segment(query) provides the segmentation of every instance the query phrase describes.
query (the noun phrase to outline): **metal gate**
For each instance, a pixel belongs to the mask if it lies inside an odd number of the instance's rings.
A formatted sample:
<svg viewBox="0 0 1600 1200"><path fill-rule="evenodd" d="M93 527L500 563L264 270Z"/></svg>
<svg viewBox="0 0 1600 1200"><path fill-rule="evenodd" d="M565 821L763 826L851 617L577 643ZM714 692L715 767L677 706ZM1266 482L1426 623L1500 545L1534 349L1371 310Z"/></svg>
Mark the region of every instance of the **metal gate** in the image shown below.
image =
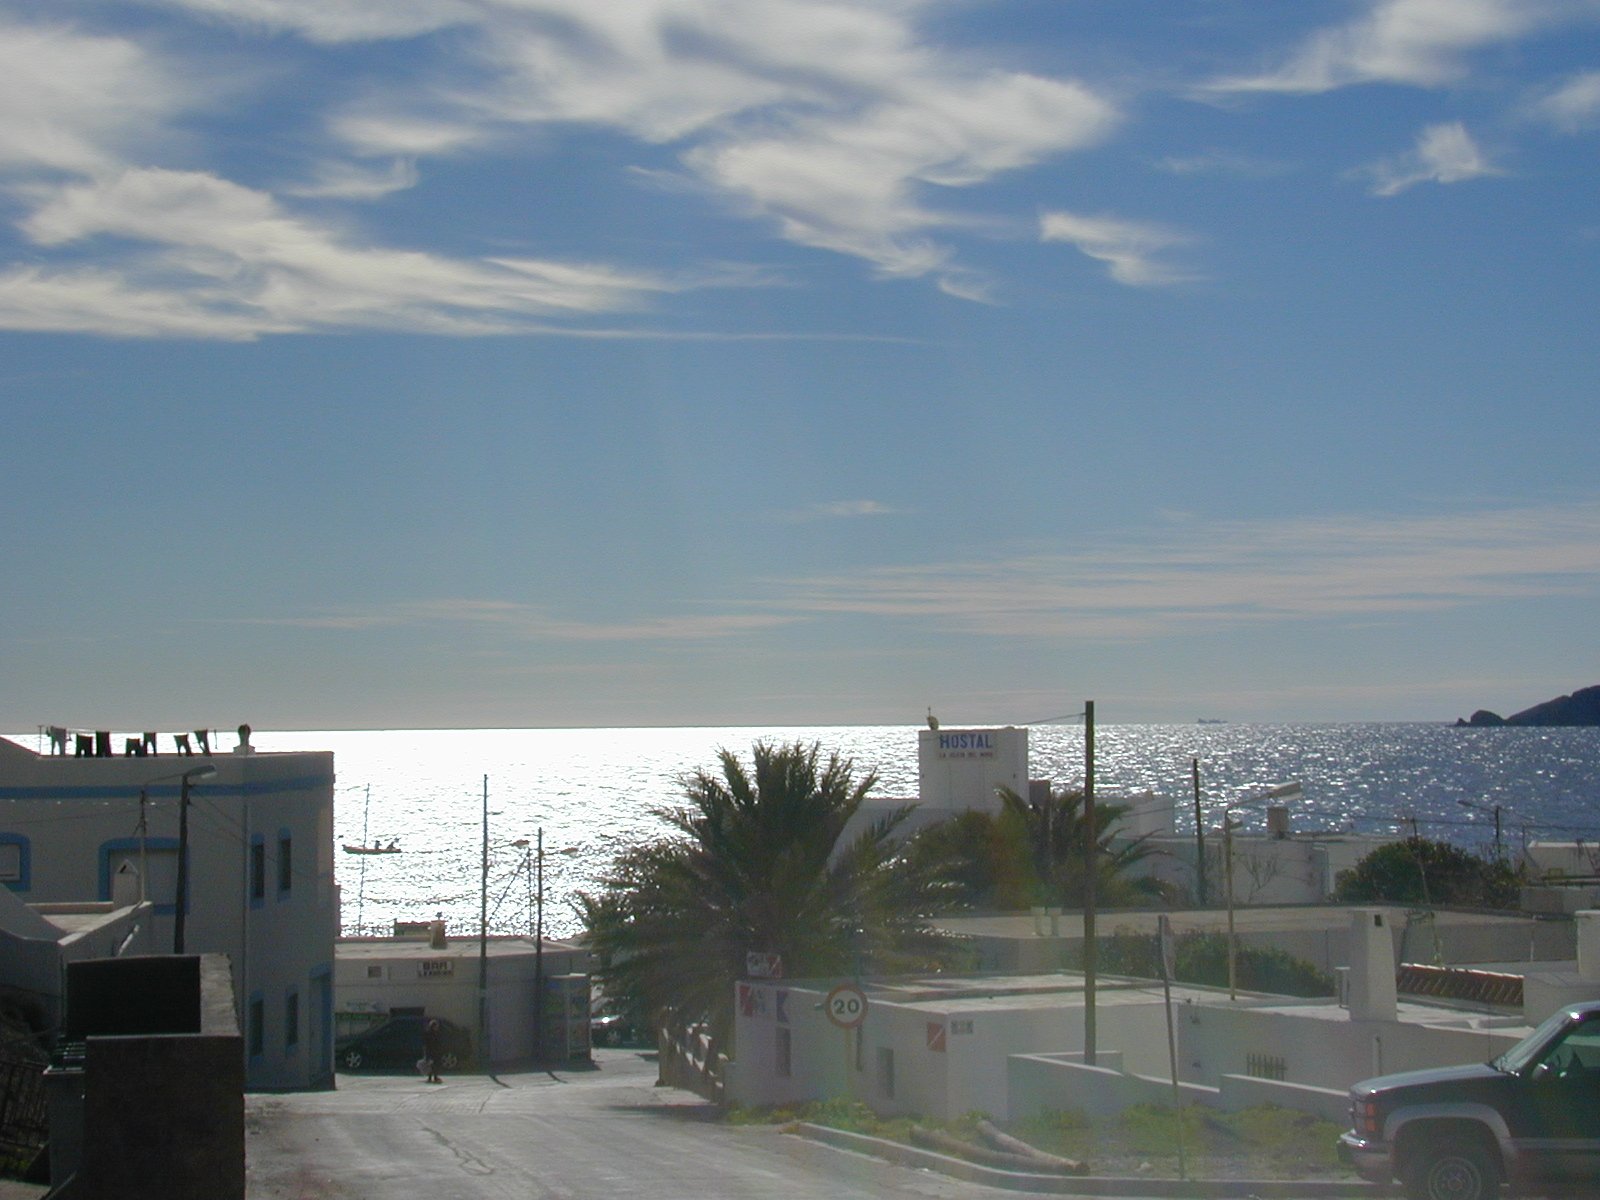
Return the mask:
<svg viewBox="0 0 1600 1200"><path fill-rule="evenodd" d="M34 1058L16 1044L0 1044L0 1177L19 1177L26 1171L46 1142L47 1134L45 1095L43 1076L45 1062L42 1055Z"/></svg>

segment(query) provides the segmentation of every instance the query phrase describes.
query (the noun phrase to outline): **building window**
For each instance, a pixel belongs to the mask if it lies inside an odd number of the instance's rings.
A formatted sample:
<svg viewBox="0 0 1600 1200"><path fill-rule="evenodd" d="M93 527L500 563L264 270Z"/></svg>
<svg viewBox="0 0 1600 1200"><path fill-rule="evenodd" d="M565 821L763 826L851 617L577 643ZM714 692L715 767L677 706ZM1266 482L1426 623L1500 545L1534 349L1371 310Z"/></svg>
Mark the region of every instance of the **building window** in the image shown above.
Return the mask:
<svg viewBox="0 0 1600 1200"><path fill-rule="evenodd" d="M27 891L30 885L30 848L29 839L20 835L0 834L0 883L14 891Z"/></svg>
<svg viewBox="0 0 1600 1200"><path fill-rule="evenodd" d="M265 893L265 849L263 839L258 835L252 838L249 861L250 889L250 898L253 905L258 905L263 902Z"/></svg>
<svg viewBox="0 0 1600 1200"><path fill-rule="evenodd" d="M366 969L366 977L369 979L383 979L385 968L381 965L371 965L369 964Z"/></svg>
<svg viewBox="0 0 1600 1200"><path fill-rule="evenodd" d="M118 874L127 867L144 874L143 889L146 899L154 903L156 914L169 915L177 911L175 905L178 856L176 838L147 837L142 844L139 838L118 838L102 843L99 859L99 898L104 901L112 899L113 883ZM190 912L194 903L191 880Z"/></svg>
<svg viewBox="0 0 1600 1200"><path fill-rule="evenodd" d="M792 1047L791 1030L786 1027L777 1027L775 1031L776 1035L775 1054L775 1073L778 1078L789 1078L792 1074Z"/></svg>
<svg viewBox="0 0 1600 1200"><path fill-rule="evenodd" d="M278 840L278 871L277 890L281 898L291 890L293 874L292 843L291 835L286 831L281 831Z"/></svg>
<svg viewBox="0 0 1600 1200"><path fill-rule="evenodd" d="M295 1050L299 1044L300 1030L299 999L298 991L289 991L285 996L284 1019L284 1041L286 1053Z"/></svg>
<svg viewBox="0 0 1600 1200"><path fill-rule="evenodd" d="M264 999L257 994L249 1000L247 1015L247 1051L250 1058L260 1058L264 1052L264 1026L265 1022Z"/></svg>
<svg viewBox="0 0 1600 1200"><path fill-rule="evenodd" d="M877 1054L877 1076L878 1090L882 1096L892 1099L895 1095L895 1069L893 1048L879 1047Z"/></svg>

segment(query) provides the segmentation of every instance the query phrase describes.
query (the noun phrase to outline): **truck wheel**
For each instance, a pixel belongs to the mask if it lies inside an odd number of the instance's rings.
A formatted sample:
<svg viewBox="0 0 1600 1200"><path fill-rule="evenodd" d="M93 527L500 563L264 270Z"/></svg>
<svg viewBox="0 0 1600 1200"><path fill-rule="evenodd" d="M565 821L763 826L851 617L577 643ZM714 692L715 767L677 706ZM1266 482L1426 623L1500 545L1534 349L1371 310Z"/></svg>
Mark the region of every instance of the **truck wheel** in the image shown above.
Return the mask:
<svg viewBox="0 0 1600 1200"><path fill-rule="evenodd" d="M1434 1144L1417 1149L1407 1162L1403 1179L1406 1195L1412 1200L1491 1200L1498 1195L1501 1171L1496 1156L1479 1143L1462 1137L1446 1137Z"/></svg>

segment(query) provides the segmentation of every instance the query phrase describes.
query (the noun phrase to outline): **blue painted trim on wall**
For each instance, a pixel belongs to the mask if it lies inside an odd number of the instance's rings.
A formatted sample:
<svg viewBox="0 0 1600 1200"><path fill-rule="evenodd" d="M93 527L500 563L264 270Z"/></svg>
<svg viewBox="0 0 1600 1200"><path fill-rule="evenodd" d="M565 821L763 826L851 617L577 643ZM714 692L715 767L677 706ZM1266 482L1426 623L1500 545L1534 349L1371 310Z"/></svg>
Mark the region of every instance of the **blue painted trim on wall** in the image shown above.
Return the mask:
<svg viewBox="0 0 1600 1200"><path fill-rule="evenodd" d="M308 975L312 996L321 998L319 1002L322 1037L319 1045L312 1049L316 1057L312 1065L313 1070L331 1074L334 1068L333 1057L334 1041L333 967L331 963L321 963L312 967ZM318 987L322 980L326 980L326 987Z"/></svg>
<svg viewBox="0 0 1600 1200"><path fill-rule="evenodd" d="M118 838L101 842L98 853L98 897L102 902L111 900L111 856L115 851L132 850L137 851L140 845L140 838ZM178 838L150 836L145 841L146 850L168 850L176 852L179 845ZM175 900L163 903L150 894L148 879L146 885L146 897L155 901L155 911L157 915L174 915L178 909Z"/></svg>
<svg viewBox="0 0 1600 1200"><path fill-rule="evenodd" d="M267 868L265 858L265 840L263 834L252 834L250 838L250 847L247 871L247 886L249 890L249 904L252 909L258 909L264 906L267 887ZM256 890L256 865L259 860L261 867L261 888L259 896Z"/></svg>
<svg viewBox="0 0 1600 1200"><path fill-rule="evenodd" d="M245 1007L246 1021L245 1037L247 1058L252 1062L258 1061L265 1056L266 1042L266 1013L264 993L258 990L250 993ZM258 1003L261 1007L261 1018L259 1022L252 1021L253 1010ZM259 1048L253 1044L259 1034Z"/></svg>
<svg viewBox="0 0 1600 1200"><path fill-rule="evenodd" d="M19 846L19 878L14 881L6 881L5 886L13 892L25 892L31 889L31 839L25 835L19 834L0 832L0 844Z"/></svg>
<svg viewBox="0 0 1600 1200"><path fill-rule="evenodd" d="M292 831L286 827L280 827L277 836L277 848L276 895L279 902L292 898L293 872L293 844ZM283 849L286 842L290 846L290 876L288 886L284 886Z"/></svg>
<svg viewBox="0 0 1600 1200"><path fill-rule="evenodd" d="M78 800L126 798L136 800L141 787L136 782L111 785L77 786L60 785L40 786L0 786L0 800ZM326 774L224 785L209 781L191 784L191 796L212 795L231 797L254 797L333 786L334 775ZM177 797L181 791L178 784L163 784L148 788L149 797Z"/></svg>
<svg viewBox="0 0 1600 1200"><path fill-rule="evenodd" d="M284 1025L283 1029L285 1050L285 1057L298 1053L300 1045L303 1040L302 1033L305 1019L299 1004L300 990L297 984L286 988L284 994ZM291 1000L296 1020L292 1030L287 1019L291 1008ZM294 1039L289 1038L292 1032Z"/></svg>

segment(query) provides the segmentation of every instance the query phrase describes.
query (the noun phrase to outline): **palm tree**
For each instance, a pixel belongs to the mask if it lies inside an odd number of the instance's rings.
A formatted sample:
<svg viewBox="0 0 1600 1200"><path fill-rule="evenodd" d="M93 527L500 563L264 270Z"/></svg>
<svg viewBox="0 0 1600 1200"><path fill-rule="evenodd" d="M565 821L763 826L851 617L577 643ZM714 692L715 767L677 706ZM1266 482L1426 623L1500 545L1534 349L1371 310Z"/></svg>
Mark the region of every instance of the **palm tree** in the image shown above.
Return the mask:
<svg viewBox="0 0 1600 1200"><path fill-rule="evenodd" d="M1091 831L1082 790L1049 790L1043 798L1025 800L1010 788L998 788L1004 816L1022 827L1036 880L1045 903L1081 907L1085 900L1086 861ZM1131 811L1131 805L1100 800L1094 806L1092 835L1095 847L1097 903L1108 907L1161 899L1160 882L1149 876L1129 876L1129 868L1160 851L1149 843L1149 835L1119 842L1117 828Z"/></svg>
<svg viewBox="0 0 1600 1200"><path fill-rule="evenodd" d="M651 1016L662 1014L678 1027L705 1022L716 1045L725 1046L731 1033L734 982L747 976L747 953L778 954L788 978L928 967L938 961L947 944L924 923L937 904L938 881L901 847L896 835L912 806L898 808L845 843L841 839L877 779L872 773L855 781L852 761L833 754L823 763L818 745L755 743L749 771L731 751L719 752L720 773L699 770L684 781L688 807L658 812L675 831L665 838L624 852L615 859L598 893L580 897L606 991Z"/></svg>
<svg viewBox="0 0 1600 1200"><path fill-rule="evenodd" d="M1034 905L1082 906L1089 830L1082 791L1056 790L1037 801L1026 800L1007 787L997 790L1003 808L995 814L969 809L922 833L914 848L929 869L939 872L949 885L949 895L958 907L1012 911ZM1131 809L1127 804L1100 802L1095 805L1096 903L1110 907L1162 900L1164 895L1156 879L1130 876L1130 868L1157 851L1145 836L1128 842L1117 838L1116 829Z"/></svg>

